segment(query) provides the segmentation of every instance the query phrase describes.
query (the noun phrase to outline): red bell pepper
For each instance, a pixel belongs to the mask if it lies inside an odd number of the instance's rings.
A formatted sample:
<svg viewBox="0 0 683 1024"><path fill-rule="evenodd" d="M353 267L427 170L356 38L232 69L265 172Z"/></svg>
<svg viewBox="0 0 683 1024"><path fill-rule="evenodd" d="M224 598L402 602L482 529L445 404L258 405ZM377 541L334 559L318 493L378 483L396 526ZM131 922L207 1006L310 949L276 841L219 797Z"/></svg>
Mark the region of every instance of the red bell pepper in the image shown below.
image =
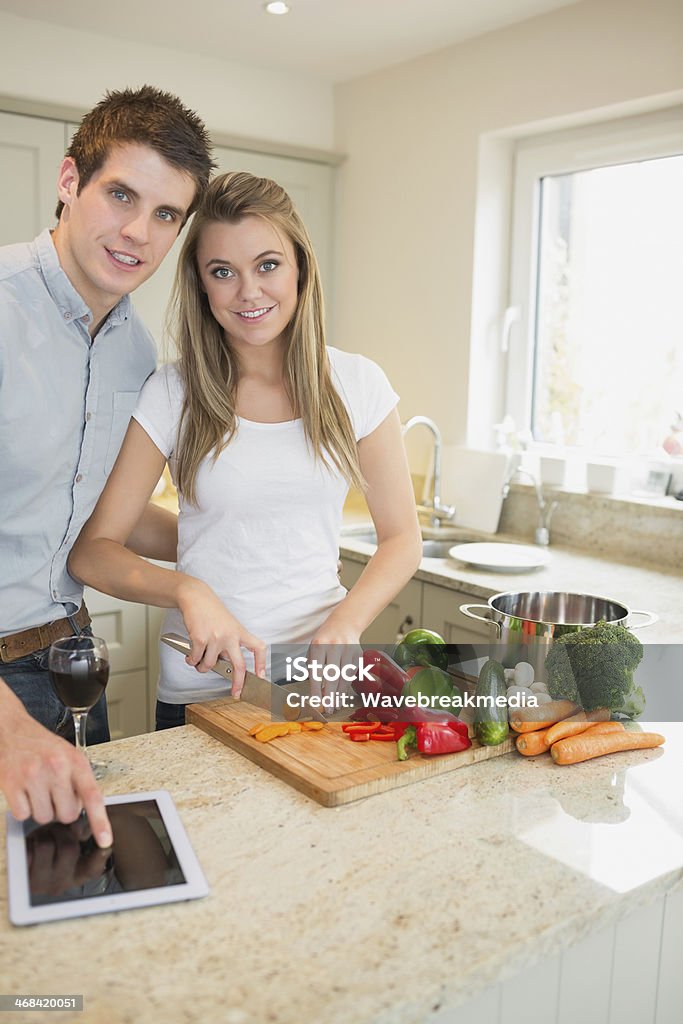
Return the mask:
<svg viewBox="0 0 683 1024"><path fill-rule="evenodd" d="M400 695L409 677L404 670L384 652L374 649L368 649L363 652L362 657L363 666L370 670L374 679L381 685L382 693ZM364 682L359 685L363 691L368 685Z"/></svg>
<svg viewBox="0 0 683 1024"><path fill-rule="evenodd" d="M397 742L398 760L406 760L409 755L409 748L416 746L419 752L426 755L434 755L458 752L467 749L472 745L468 735L467 726L456 718L455 722L444 723L422 721L407 727Z"/></svg>

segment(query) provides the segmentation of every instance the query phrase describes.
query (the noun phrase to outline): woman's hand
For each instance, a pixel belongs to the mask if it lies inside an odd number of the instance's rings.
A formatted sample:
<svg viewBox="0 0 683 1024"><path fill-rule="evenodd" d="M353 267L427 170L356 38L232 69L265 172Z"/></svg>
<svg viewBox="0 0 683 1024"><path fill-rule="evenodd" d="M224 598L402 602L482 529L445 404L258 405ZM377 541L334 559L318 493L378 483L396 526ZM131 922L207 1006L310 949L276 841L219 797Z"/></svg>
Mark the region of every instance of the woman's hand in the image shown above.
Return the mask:
<svg viewBox="0 0 683 1024"><path fill-rule="evenodd" d="M192 577L187 577L177 588L177 605L182 614L192 649L185 659L188 665L194 666L201 674L212 670L220 656L228 658L233 665L232 696L239 697L243 687L246 668L241 648L246 648L254 653L256 675L264 677L266 670L266 644L246 630L226 608L209 586Z"/></svg>
<svg viewBox="0 0 683 1024"><path fill-rule="evenodd" d="M355 626L338 614L336 609L321 625L314 636L309 647L308 656L309 662L316 662L319 667L318 672L322 675L326 666L334 666L339 672L329 669L329 674L338 677L334 679L311 679L311 695L321 696L348 689L352 678L357 675L359 660L362 654L359 631ZM344 667L344 676L340 675Z"/></svg>

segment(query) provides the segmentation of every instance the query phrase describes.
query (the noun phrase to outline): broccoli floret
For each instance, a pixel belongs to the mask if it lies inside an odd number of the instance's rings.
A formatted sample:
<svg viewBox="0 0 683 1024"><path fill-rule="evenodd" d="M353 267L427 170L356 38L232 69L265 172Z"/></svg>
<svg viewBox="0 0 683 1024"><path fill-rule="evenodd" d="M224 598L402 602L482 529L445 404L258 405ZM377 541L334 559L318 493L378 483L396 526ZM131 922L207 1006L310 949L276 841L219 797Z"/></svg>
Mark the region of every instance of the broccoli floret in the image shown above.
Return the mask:
<svg viewBox="0 0 683 1024"><path fill-rule="evenodd" d="M634 686L633 674L643 657L642 645L636 636L624 627L600 621L596 626L561 636L552 645L545 663L548 679L548 690L553 698L573 700L589 712L604 706L613 712L632 717L642 714L645 706L645 698L642 688Z"/></svg>
<svg viewBox="0 0 683 1024"><path fill-rule="evenodd" d="M633 720L641 716L644 711L646 702L644 692L642 687L633 685L621 706L612 708L613 713L622 715Z"/></svg>

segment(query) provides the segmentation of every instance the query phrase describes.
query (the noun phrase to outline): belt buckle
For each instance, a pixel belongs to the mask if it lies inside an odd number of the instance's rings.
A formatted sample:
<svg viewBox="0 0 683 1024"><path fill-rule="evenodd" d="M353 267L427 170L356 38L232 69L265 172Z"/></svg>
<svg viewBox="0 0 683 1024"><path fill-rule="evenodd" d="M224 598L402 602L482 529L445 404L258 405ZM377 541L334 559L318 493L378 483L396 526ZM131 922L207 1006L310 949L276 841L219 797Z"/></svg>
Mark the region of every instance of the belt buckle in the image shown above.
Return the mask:
<svg viewBox="0 0 683 1024"><path fill-rule="evenodd" d="M7 664L11 661L6 655L7 648L7 644L3 642L0 642L0 663Z"/></svg>

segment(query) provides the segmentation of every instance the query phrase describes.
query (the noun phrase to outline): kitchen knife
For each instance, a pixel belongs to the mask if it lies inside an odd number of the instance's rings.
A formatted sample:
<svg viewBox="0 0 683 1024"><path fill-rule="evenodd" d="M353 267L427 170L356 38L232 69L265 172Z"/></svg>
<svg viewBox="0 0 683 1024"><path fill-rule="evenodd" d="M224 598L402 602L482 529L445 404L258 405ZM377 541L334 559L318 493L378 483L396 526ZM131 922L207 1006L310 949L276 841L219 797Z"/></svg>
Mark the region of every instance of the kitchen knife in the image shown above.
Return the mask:
<svg viewBox="0 0 683 1024"><path fill-rule="evenodd" d="M310 683L296 683L277 685L246 670L245 678L240 700L268 711L274 719L294 720L301 718L311 718L325 723L328 719L321 711L306 704L302 707L290 707L286 701L287 695L308 696L310 692ZM175 633L166 633L161 635L161 641L184 655L190 654L192 644L186 637ZM213 669L231 683L234 669L232 663L227 659L220 656Z"/></svg>

